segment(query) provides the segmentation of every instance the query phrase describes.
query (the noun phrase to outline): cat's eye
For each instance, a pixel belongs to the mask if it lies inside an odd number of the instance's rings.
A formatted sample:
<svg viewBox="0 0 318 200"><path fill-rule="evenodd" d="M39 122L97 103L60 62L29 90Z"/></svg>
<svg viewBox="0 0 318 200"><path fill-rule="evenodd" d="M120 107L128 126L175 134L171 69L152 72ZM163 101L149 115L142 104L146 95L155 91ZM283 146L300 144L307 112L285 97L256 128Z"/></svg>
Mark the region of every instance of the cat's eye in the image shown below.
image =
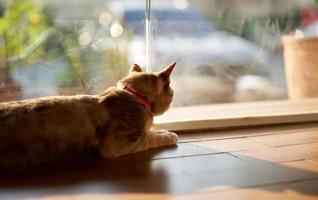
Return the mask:
<svg viewBox="0 0 318 200"><path fill-rule="evenodd" d="M170 83L166 83L164 86L164 89L167 90L170 88Z"/></svg>

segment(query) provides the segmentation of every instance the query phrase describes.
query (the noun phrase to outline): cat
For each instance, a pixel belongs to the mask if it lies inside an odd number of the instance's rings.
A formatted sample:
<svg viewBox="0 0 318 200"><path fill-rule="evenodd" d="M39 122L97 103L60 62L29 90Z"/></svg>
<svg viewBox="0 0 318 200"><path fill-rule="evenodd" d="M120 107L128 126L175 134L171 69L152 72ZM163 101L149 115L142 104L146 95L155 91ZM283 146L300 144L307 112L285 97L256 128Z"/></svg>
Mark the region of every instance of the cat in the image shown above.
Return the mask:
<svg viewBox="0 0 318 200"><path fill-rule="evenodd" d="M170 106L173 96L173 91L170 86L170 76L176 64L175 63L156 73L144 72L138 64L132 64L128 76L119 81L116 87L111 87L100 94L94 95L57 96L10 102L0 104L0 169L11 169L16 167L23 168L52 162L64 159L83 156L90 152L96 152L101 158L113 158L154 148L169 145L176 145L178 137L175 133L163 130L154 130L153 125L153 117L164 113Z"/></svg>

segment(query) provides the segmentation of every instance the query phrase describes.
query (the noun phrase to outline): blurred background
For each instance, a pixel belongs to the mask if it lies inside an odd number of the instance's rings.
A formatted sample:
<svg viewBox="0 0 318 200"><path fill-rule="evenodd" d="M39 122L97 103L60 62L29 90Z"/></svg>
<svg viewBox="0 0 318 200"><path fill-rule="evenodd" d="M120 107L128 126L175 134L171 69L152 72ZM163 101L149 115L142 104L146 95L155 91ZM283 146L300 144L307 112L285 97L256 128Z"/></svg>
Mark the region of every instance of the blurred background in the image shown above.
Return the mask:
<svg viewBox="0 0 318 200"><path fill-rule="evenodd" d="M156 71L176 61L177 66L172 78L172 87L175 92L173 106L188 106L192 105L280 99L287 98L281 40L281 35L294 34L296 30L300 30L307 36L317 36L318 24L318 3L313 0L202 0L152 0L153 66L152 70ZM14 0L8 1L0 0L0 102L53 95L96 94L113 85L127 74L129 66L134 62L146 68L145 29L145 0L89 0Z"/></svg>

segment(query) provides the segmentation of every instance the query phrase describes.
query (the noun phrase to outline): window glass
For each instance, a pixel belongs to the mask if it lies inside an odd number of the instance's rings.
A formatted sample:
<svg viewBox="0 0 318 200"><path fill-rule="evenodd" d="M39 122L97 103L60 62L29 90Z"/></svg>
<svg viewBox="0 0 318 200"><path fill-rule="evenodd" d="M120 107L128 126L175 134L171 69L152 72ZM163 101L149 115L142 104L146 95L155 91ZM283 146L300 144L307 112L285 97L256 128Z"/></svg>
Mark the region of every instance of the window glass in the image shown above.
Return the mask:
<svg viewBox="0 0 318 200"><path fill-rule="evenodd" d="M131 33L123 27L123 16L120 9L113 8L114 12L110 11L110 2L99 0L86 1L80 0L65 1L57 0L46 0L42 1L32 0L16 0L12 1L1 1L0 38L0 102L7 101L53 95L94 94L100 92L106 88L115 84L118 79L126 75L129 66L125 42L126 44ZM137 23L145 24L140 18Z"/></svg>
<svg viewBox="0 0 318 200"><path fill-rule="evenodd" d="M175 91L174 106L187 106L201 104L206 104L265 100L282 99L287 98L281 40L282 35L294 33L296 29L304 30L317 19L317 7L314 1L274 1L264 0L260 1L246 0L202 0L198 1L192 0L174 0L172 1L153 1L152 8L154 37L153 41L154 55L153 60L156 67L164 66L175 61L178 63L172 82ZM308 18L312 21L304 23ZM304 16L305 11L309 17Z"/></svg>
<svg viewBox="0 0 318 200"><path fill-rule="evenodd" d="M172 106L189 106L193 105L279 99L287 98L281 40L281 36L300 30L309 35L315 35L317 31L318 8L314 0L264 0L260 1L248 0L151 0L152 44L152 71L159 70L171 63L177 62L171 83L175 93ZM115 85L116 81L126 75L130 65L135 62L146 68L145 16L146 0L125 0L127 1L95 0L88 1L80 0L65 1L57 0L23 0L7 1L1 0L0 8L0 102L51 95L96 94L110 86Z"/></svg>

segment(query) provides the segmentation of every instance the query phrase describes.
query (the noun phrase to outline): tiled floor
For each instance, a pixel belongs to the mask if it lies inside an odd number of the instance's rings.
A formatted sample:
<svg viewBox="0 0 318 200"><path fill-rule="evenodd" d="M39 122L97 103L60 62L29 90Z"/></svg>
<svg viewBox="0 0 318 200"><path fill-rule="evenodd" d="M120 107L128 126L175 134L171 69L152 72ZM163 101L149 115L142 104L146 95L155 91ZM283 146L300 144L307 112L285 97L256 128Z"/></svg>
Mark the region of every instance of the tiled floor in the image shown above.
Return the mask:
<svg viewBox="0 0 318 200"><path fill-rule="evenodd" d="M190 133L180 135L181 140L177 147L153 150L110 161L88 161L84 163L71 163L61 166L54 166L50 169L40 172L35 172L17 177L0 177L0 199L118 199L201 199L318 199L318 124L310 123L306 124L285 125L268 127L221 131L216 131L205 133Z"/></svg>

